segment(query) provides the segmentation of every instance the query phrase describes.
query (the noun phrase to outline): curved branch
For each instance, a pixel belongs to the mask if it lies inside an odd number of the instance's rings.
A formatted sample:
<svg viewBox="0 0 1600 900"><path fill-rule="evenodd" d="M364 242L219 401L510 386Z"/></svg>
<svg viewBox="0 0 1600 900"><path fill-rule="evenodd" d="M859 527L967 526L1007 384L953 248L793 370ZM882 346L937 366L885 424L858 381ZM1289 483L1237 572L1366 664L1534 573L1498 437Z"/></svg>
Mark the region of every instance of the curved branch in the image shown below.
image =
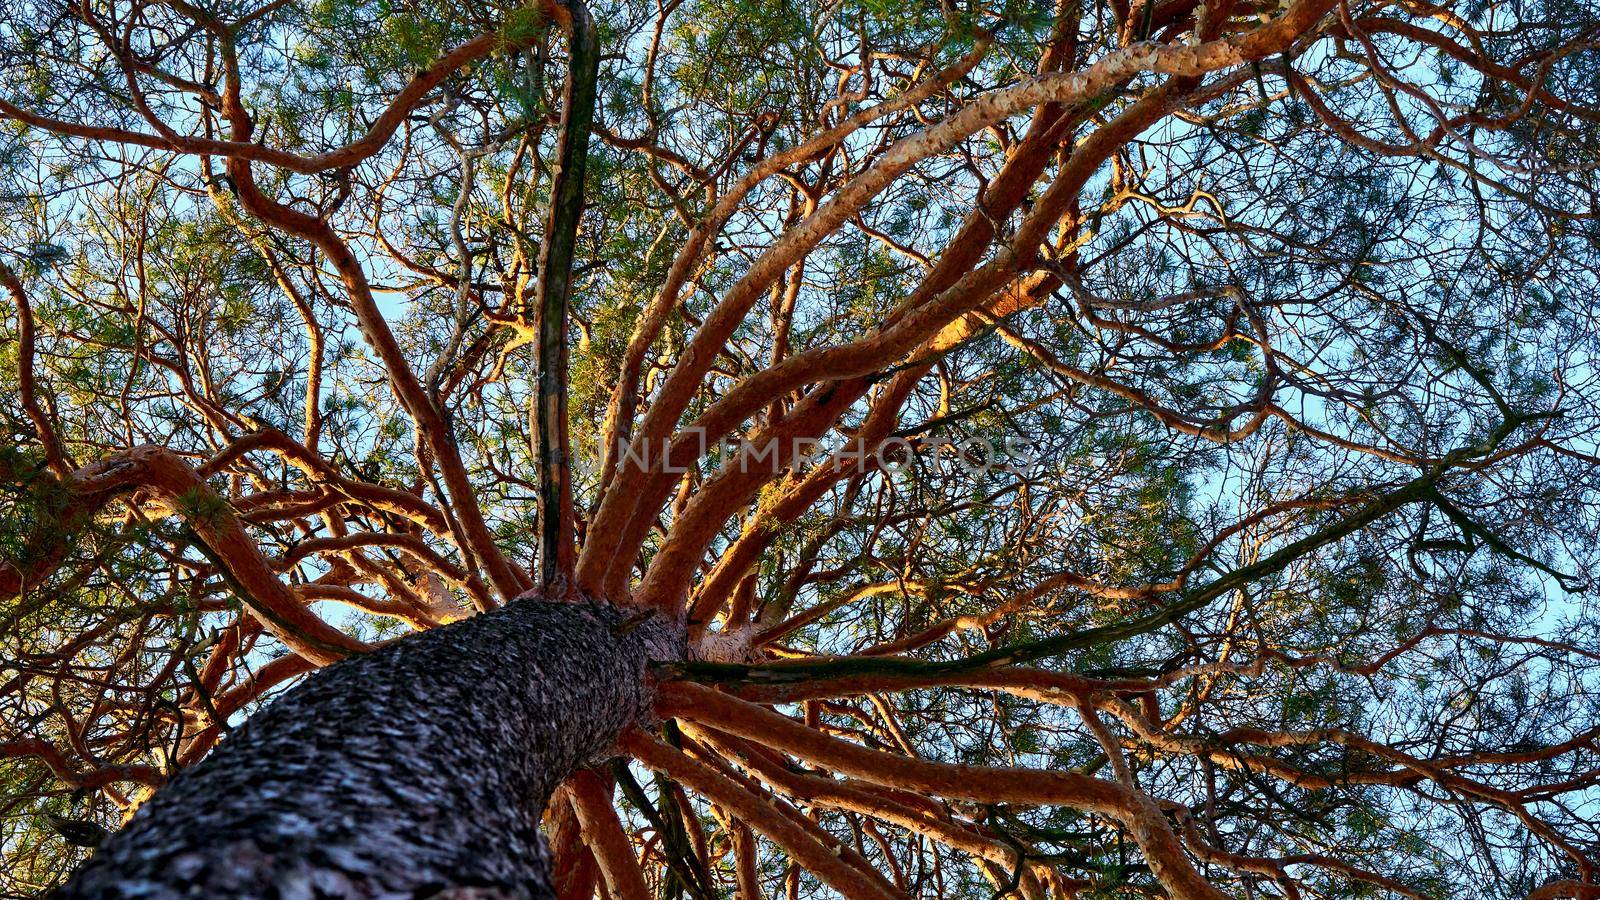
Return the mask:
<svg viewBox="0 0 1600 900"><path fill-rule="evenodd" d="M741 817L743 821L766 834L787 851L794 860L846 897L886 900L902 896L877 878L850 866L797 826L763 806L757 798L736 782L641 731L636 730L624 735L621 747L641 762L679 781Z"/></svg>

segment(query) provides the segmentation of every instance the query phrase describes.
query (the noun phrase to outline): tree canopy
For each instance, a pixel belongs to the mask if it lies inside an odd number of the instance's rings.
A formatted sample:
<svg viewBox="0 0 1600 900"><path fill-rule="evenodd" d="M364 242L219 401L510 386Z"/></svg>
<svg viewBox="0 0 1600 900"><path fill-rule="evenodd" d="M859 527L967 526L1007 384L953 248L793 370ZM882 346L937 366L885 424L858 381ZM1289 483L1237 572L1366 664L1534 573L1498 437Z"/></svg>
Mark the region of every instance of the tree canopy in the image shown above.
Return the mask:
<svg viewBox="0 0 1600 900"><path fill-rule="evenodd" d="M12 0L0 22L0 388L0 893L30 897L60 883L99 837L274 695L320 665L494 608L541 584L687 621L689 658L659 663L658 724L625 736L621 759L568 780L545 818L562 897L1600 897L1600 615L1586 592L1600 559L1600 9L1590 0L1016 0L898 4L873 0L490 0Z"/></svg>

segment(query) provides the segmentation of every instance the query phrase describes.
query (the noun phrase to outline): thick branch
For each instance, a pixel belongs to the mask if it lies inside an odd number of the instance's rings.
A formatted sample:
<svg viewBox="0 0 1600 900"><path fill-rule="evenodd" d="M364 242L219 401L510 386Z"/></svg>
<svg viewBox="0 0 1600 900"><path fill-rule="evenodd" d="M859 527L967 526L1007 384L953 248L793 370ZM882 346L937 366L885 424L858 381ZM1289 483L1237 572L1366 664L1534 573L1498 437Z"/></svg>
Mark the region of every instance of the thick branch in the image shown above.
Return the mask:
<svg viewBox="0 0 1600 900"><path fill-rule="evenodd" d="M573 505L567 420L568 349L566 343L567 319L576 236L584 204L584 176L590 130L595 110L599 52L595 27L583 0L565 0L571 11L570 54L546 238L542 246L538 287L538 378L536 411L539 487L540 567L542 584L548 593L556 583L569 584L575 559L573 543Z"/></svg>

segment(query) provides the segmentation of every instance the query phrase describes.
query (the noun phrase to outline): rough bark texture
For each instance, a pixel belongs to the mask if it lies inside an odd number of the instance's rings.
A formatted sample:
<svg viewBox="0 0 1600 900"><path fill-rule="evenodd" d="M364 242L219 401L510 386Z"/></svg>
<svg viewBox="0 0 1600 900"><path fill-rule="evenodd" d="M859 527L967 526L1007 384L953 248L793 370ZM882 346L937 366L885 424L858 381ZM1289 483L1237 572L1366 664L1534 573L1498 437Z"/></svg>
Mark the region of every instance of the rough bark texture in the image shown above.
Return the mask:
<svg viewBox="0 0 1600 900"><path fill-rule="evenodd" d="M570 773L608 754L621 732L646 714L653 695L645 674L648 660L682 657L681 628L659 616L636 624L609 605L553 603L530 599L331 665L269 705L208 756L159 792L56 895L57 899L205 897L261 898L469 896L519 898L551 898L547 852L537 829L553 789Z"/></svg>

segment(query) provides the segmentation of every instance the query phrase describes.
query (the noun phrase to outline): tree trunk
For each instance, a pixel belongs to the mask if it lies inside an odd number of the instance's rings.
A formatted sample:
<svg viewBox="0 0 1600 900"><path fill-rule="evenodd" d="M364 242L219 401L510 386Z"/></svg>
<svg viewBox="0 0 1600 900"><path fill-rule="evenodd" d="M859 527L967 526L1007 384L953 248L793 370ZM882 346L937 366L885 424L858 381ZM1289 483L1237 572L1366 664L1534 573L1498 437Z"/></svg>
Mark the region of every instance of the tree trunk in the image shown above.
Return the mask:
<svg viewBox="0 0 1600 900"><path fill-rule="evenodd" d="M648 660L682 658L682 629L658 616L638 623L611 606L527 600L330 665L260 711L208 756L157 793L56 893L57 898L206 897L261 898L469 896L503 898L552 898L546 848L537 828L552 791L571 773L604 758L623 731L648 714L653 693L645 671Z"/></svg>

